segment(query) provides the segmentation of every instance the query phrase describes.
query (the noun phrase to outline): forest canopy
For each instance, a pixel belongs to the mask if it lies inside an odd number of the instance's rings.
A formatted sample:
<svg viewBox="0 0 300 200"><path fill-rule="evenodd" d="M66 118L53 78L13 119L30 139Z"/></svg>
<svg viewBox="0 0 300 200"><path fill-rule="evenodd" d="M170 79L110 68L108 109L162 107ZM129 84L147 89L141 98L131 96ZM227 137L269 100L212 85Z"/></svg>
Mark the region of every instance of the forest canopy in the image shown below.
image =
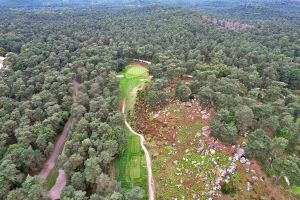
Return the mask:
<svg viewBox="0 0 300 200"><path fill-rule="evenodd" d="M153 108L164 106L166 95L161 91L170 85L176 85L176 97L181 101L189 101L190 95L194 96L201 105L215 108L215 114L211 122L211 134L228 145L236 145L239 136L247 134L247 142L246 155L258 161L269 176L287 176L292 185L300 185L300 99L299 95L300 83L300 40L299 17L294 9L289 16L286 11L283 17L274 14L267 19L263 12L254 18L250 15L238 13L229 16L224 12L209 11L215 17L220 18L226 16L232 20L242 20L255 27L244 31L232 30L210 24L203 20L201 12L184 8L154 5L145 7L124 9L118 8L107 9L103 7L87 8L2 9L0 17L0 56L5 56L4 68L0 70L0 186L0 199L47 199L45 194L46 190L37 175L53 150L56 139L70 116L74 117L75 121L71 128L62 153L57 160L64 165L67 178L67 184L62 193L61 199L143 199L145 192L137 186L126 190L115 180L110 177L110 166L114 159L124 152L128 134L123 122L123 116L119 110L119 80L114 75L133 59L144 59L152 62L149 68L150 74L154 76L153 82L149 85L146 99ZM72 79L80 82L76 102L72 102ZM179 81L184 74L194 77L189 86ZM40 6L40 1L28 1L30 6ZM2 5L11 5L11 1L4 1ZM20 1L14 1L16 7ZM250 7L255 10L263 8ZM243 11L249 9L242 6Z"/></svg>

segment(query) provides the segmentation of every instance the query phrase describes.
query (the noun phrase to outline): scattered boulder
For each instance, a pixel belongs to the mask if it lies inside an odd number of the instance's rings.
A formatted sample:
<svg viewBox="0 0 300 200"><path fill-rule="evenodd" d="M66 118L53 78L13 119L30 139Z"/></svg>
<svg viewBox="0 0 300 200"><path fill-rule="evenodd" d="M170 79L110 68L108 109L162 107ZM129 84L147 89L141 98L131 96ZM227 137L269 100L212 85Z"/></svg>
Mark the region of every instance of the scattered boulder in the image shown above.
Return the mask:
<svg viewBox="0 0 300 200"><path fill-rule="evenodd" d="M215 182L215 185L218 185L216 186L220 185L220 184L222 181L223 180L222 177L218 177Z"/></svg>
<svg viewBox="0 0 300 200"><path fill-rule="evenodd" d="M242 148L238 148L236 153L238 157L238 159L239 159L244 156L245 156L245 150Z"/></svg>
<svg viewBox="0 0 300 200"><path fill-rule="evenodd" d="M227 172L231 174L235 172L236 168L236 165L233 163L232 163L227 170Z"/></svg>
<svg viewBox="0 0 300 200"><path fill-rule="evenodd" d="M205 142L202 140L200 140L200 146L197 150L197 152L198 154L202 152L204 150L205 146Z"/></svg>
<svg viewBox="0 0 300 200"><path fill-rule="evenodd" d="M245 157L241 157L240 159L240 163L245 164L247 161Z"/></svg>
<svg viewBox="0 0 300 200"><path fill-rule="evenodd" d="M247 191L251 191L253 189L253 185L249 182L247 182Z"/></svg>
<svg viewBox="0 0 300 200"><path fill-rule="evenodd" d="M227 173L227 170L225 169L223 169L221 173L221 177L226 177Z"/></svg>

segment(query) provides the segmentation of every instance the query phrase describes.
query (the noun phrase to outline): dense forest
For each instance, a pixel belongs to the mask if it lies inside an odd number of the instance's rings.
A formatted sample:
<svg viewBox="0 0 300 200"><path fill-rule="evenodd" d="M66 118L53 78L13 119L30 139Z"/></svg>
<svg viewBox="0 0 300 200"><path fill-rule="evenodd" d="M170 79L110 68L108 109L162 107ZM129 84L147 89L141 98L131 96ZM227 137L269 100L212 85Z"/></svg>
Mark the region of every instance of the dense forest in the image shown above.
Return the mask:
<svg viewBox="0 0 300 200"><path fill-rule="evenodd" d="M70 116L74 117L75 121L72 126L59 161L66 171L68 182L62 193L61 199L112 199L144 199L144 192L140 187L134 187L129 190L122 188L120 184L110 176L111 162L124 152L128 134L123 122L123 116L119 109L119 82L115 75L132 59L144 59L152 62L149 69L150 74L155 77L148 89L146 99L153 108L163 107L166 98L163 89L171 85L176 85L176 96L182 101L188 101L192 95L201 105L214 108L215 112L211 124L211 134L230 146L236 144L241 136L247 135L246 155L258 161L269 176L275 176L278 184L284 184L283 176L287 177L292 185L300 185L300 41L299 16L291 11L291 16L278 17L275 13L267 19L259 14L254 18L236 15L228 16L225 12L212 14L216 17L226 16L232 20L239 20L251 24L254 28L238 31L207 23L202 17L203 13L183 8L154 5L146 7L123 9L77 8L2 9L0 17L0 56L5 54L4 67L0 71L0 185L0 199L47 199L45 187L37 175L53 150L55 141ZM72 80L77 80L80 84L76 102L72 102ZM193 77L191 84L186 85L179 81L185 74Z"/></svg>

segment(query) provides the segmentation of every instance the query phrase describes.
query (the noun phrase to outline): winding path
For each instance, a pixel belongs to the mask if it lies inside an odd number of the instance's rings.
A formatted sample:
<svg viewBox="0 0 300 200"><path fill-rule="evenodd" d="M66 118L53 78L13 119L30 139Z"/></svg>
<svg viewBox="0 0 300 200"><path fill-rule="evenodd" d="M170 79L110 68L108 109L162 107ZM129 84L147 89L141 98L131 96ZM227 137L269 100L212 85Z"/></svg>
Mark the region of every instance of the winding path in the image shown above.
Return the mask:
<svg viewBox="0 0 300 200"><path fill-rule="evenodd" d="M47 178L55 166L56 164L57 159L62 150L67 136L70 128L74 120L74 119L71 115L64 127L63 131L60 135L57 141L56 141L54 149L50 157L47 161L38 175L39 177L43 179L47 179ZM54 186L51 189L48 194L49 197L53 200L59 199L63 188L66 184L66 175L63 169L59 168L59 173ZM79 82L75 80L73 80L72 85L73 83L72 92L72 96L73 102L75 102L77 97L77 91L79 86Z"/></svg>
<svg viewBox="0 0 300 200"><path fill-rule="evenodd" d="M155 194L154 196L155 190L154 181L152 171L152 167L151 158L149 152L144 144L145 143L145 139L144 136L134 131L130 125L125 118L124 120L125 124L130 131L134 134L140 137L140 144L144 152L146 159L146 163L148 175L148 184L149 200L154 200L155 198ZM125 100L123 103L122 109L122 113L125 113Z"/></svg>

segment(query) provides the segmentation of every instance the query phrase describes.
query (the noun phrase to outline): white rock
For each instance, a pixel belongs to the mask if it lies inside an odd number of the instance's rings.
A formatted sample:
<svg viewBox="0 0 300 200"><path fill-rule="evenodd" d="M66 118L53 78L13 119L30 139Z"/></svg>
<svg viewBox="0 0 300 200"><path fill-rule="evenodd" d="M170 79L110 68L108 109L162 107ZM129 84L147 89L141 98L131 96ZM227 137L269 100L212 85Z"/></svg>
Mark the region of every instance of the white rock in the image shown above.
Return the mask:
<svg viewBox="0 0 300 200"><path fill-rule="evenodd" d="M232 163L227 170L229 174L230 173L231 174L235 172L236 168L236 165L233 163Z"/></svg>
<svg viewBox="0 0 300 200"><path fill-rule="evenodd" d="M220 184L223 179L222 177L218 177L215 182L216 185L220 185Z"/></svg>
<svg viewBox="0 0 300 200"><path fill-rule="evenodd" d="M245 157L241 157L240 159L240 163L245 164L247 162Z"/></svg>
<svg viewBox="0 0 300 200"><path fill-rule="evenodd" d="M223 169L221 173L222 178L223 177L226 177L227 173L227 170L225 169Z"/></svg>
<svg viewBox="0 0 300 200"><path fill-rule="evenodd" d="M236 154L237 152L238 159L239 159L245 155L245 150L242 148L238 148Z"/></svg>
<svg viewBox="0 0 300 200"><path fill-rule="evenodd" d="M253 189L253 187L251 183L249 182L247 182L247 191L249 191Z"/></svg>
<svg viewBox="0 0 300 200"><path fill-rule="evenodd" d="M238 154L236 153L235 152L233 159L233 161L239 160Z"/></svg>
<svg viewBox="0 0 300 200"><path fill-rule="evenodd" d="M288 186L290 186L290 182L287 176L284 176L284 178Z"/></svg>

